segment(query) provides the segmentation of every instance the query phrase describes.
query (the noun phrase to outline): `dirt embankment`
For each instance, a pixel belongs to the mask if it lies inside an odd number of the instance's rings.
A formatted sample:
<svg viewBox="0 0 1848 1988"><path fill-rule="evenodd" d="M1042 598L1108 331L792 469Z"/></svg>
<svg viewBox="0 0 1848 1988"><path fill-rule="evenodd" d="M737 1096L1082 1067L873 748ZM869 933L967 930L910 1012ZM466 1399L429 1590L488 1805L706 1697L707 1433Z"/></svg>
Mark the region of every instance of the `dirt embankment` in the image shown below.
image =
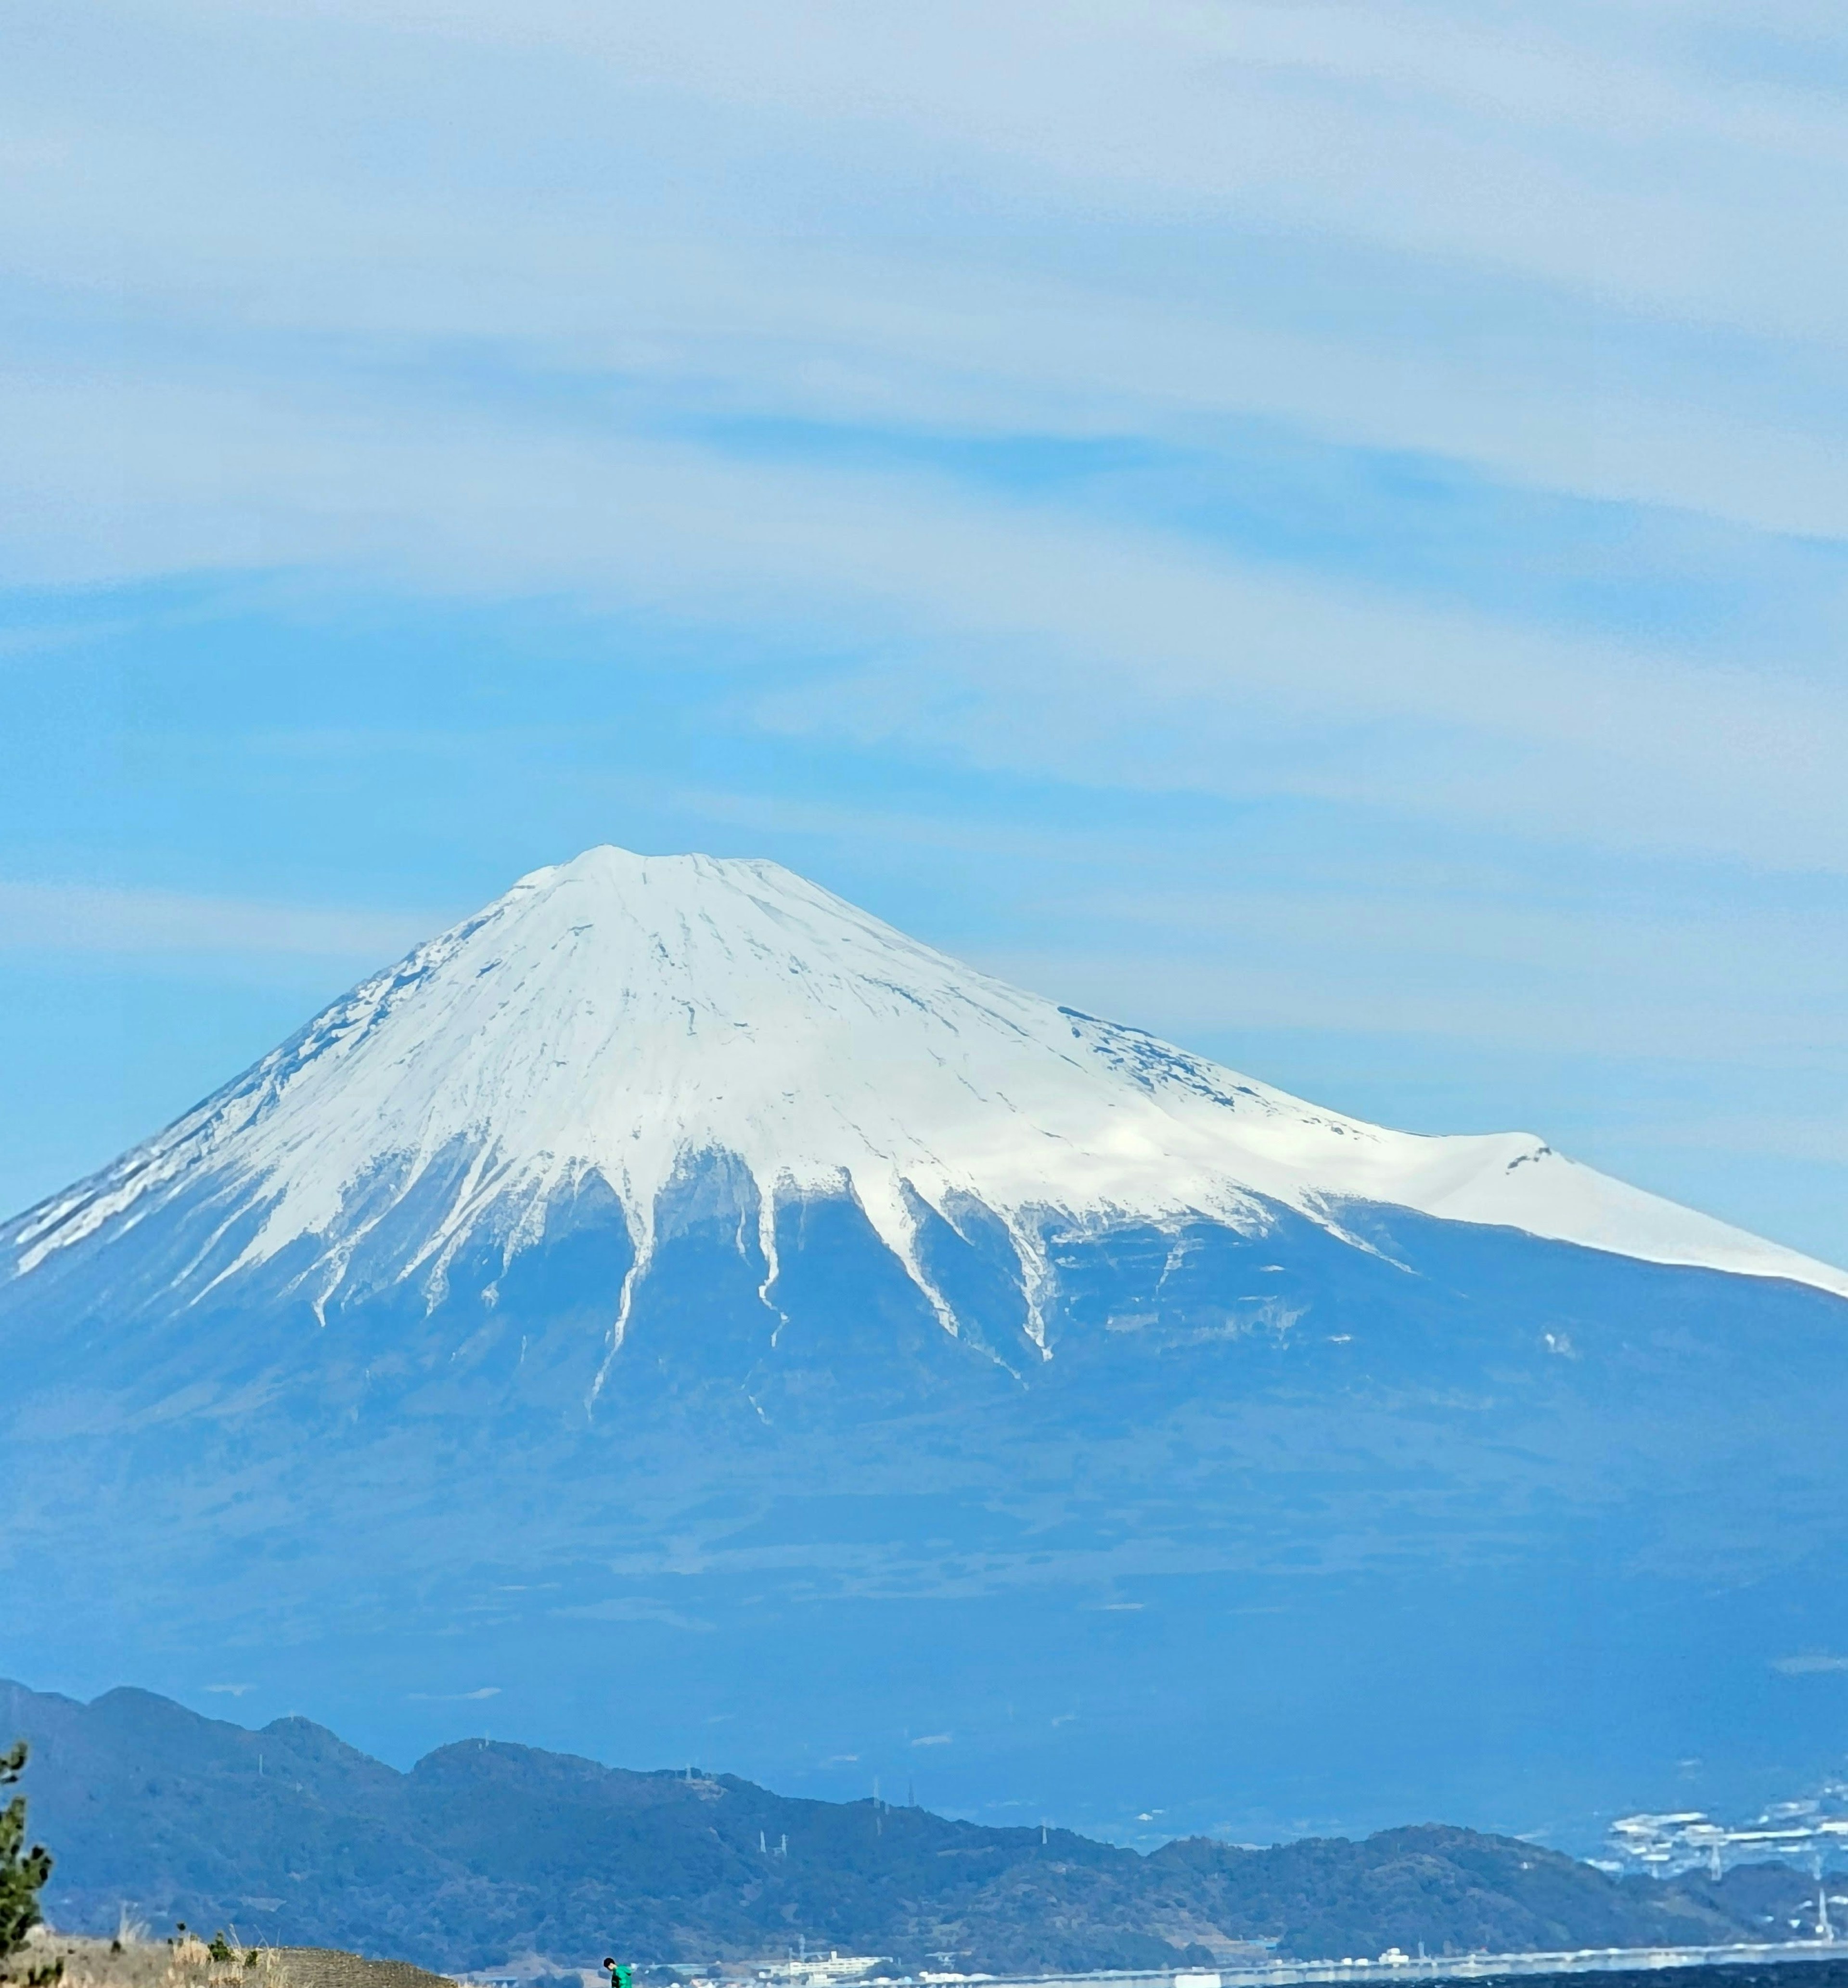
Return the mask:
<svg viewBox="0 0 1848 1988"><path fill-rule="evenodd" d="M65 1988L456 1988L451 1980L404 1962L376 1960L330 1949L234 1946L229 1958L216 1958L204 1941L190 1935L167 1942L130 1936L113 1940L60 1934L41 1929L31 1941L26 1959L33 1967L62 1959Z"/></svg>

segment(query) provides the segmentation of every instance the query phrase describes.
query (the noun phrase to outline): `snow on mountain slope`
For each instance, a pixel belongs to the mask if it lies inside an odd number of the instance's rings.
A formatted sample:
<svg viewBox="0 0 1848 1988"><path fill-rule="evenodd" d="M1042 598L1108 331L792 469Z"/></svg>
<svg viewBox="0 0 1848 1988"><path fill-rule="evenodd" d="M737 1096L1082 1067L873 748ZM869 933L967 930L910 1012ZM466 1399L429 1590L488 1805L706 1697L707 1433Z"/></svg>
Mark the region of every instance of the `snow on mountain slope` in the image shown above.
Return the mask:
<svg viewBox="0 0 1848 1988"><path fill-rule="evenodd" d="M203 1197L215 1212L197 1295L311 1241L318 1299L332 1296L357 1249L389 1235L391 1274L438 1282L465 1241L490 1233L512 1254L541 1234L556 1198L600 1175L620 1199L637 1251L618 1307L617 1342L652 1249L657 1198L677 1174L707 1155L735 1155L757 1184L766 1303L776 1276L775 1203L792 1193L849 1192L952 1331L957 1322L921 1266L917 1233L920 1199L954 1222L963 1197L982 1203L1007 1225L1029 1293L1046 1273L1045 1225L1205 1217L1255 1231L1279 1202L1340 1233L1344 1203L1380 1202L1460 1222L1500 1225L1646 1260L1790 1280L1848 1296L1848 1275L1579 1166L1527 1134L1435 1138L1395 1132L1324 1111L1134 1031L1061 1007L953 962L773 864L686 856L647 859L606 847L527 876L495 903L363 984L240 1079L110 1167L0 1229L18 1277L84 1242L126 1232L177 1196Z"/></svg>

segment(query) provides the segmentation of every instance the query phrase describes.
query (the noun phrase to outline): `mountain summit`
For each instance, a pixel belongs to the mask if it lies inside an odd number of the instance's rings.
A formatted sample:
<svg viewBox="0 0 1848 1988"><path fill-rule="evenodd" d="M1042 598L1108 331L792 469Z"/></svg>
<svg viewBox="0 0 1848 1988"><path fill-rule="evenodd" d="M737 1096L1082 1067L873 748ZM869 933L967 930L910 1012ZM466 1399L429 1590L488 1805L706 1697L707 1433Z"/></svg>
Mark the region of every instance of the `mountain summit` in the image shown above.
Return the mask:
<svg viewBox="0 0 1848 1988"><path fill-rule="evenodd" d="M1025 993L934 952L775 864L689 856L647 858L606 846L522 878L503 898L362 985L256 1067L117 1164L0 1231L14 1277L133 1231L177 1202L188 1205L184 1258L163 1261L162 1302L198 1302L281 1263L316 1313L405 1279L434 1300L462 1252L490 1243L505 1266L594 1185L618 1205L633 1253L612 1307L612 1347L619 1347L653 1256L662 1197L708 1167L724 1165L763 1265L762 1303L777 1310L777 1206L825 1195L850 1199L949 1332L959 1330L957 1301L929 1270L924 1227L1005 1229L1025 1336L1048 1357L1052 1236L1205 1219L1255 1236L1288 1209L1338 1236L1353 1204L1377 1204L1594 1247L1646 1260L1785 1278L1848 1294L1847 1275L1582 1168L1528 1134L1436 1138L1396 1133L1317 1107L1132 1030Z"/></svg>
<svg viewBox="0 0 1848 1988"><path fill-rule="evenodd" d="M715 1721L744 1768L851 1794L881 1770L964 1809L1015 1803L1131 1838L1201 1827L1269 1836L1428 1816L1594 1836L1596 1810L1751 1800L1760 1770L1829 1765L1809 1693L1848 1646L1848 1601L1833 1571L1848 1539L1848 1276L1579 1167L1530 1134L1417 1138L1352 1120L955 964L773 864L596 850L545 871L360 987L165 1132L0 1229L0 1668L55 1679L127 1674L188 1691L248 1687L273 1711L308 1706L397 1753L450 1736L441 1707L492 1699L497 1732L630 1758L697 1759Z"/></svg>

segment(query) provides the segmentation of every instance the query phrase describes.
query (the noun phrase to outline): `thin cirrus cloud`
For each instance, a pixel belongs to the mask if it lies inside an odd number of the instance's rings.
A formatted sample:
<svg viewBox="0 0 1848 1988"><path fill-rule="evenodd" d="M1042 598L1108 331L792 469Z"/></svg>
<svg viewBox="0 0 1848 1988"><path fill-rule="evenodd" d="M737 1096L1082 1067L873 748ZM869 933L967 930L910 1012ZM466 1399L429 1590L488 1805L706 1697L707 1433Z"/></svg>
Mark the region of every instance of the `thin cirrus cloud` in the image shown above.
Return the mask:
<svg viewBox="0 0 1848 1988"><path fill-rule="evenodd" d="M1672 901L1667 889L1592 905L1514 901L1492 871L1373 894L1299 876L1289 888L1095 892L1063 907L1076 931L1100 916L1123 938L1113 957L1075 940L1067 949L985 947L980 963L1002 977L1106 1015L1146 1014L1152 961L1160 960L1160 1028L1180 1041L1197 1040L1224 1025L1228 958L1235 958L1239 1016L1245 1027L1381 1031L1410 1042L1423 1036L1583 1055L1678 1057L1708 1063L1738 1053L1742 1023L1758 1055L1785 1065L1840 1062L1835 992L1848 960L1832 934L1817 931L1813 909L1763 904L1738 905L1728 915L1736 948L1720 972L1712 962L1714 907ZM1795 1150L1839 1159L1844 1142L1833 1112L1800 1134L1793 1121L1749 1126L1744 1115L1710 1104L1710 1123L1753 1144L1770 1137ZM1587 958L1597 960L1608 991L1594 1010L1575 1002L1575 981Z"/></svg>
<svg viewBox="0 0 1848 1988"><path fill-rule="evenodd" d="M765 700L767 725L869 741L896 735L983 764L1121 785L1304 793L1456 822L1492 817L1537 833L1833 867L1848 857L1839 766L1848 739L1848 705L1808 676L1693 667L1624 644L1504 624L1478 610L1380 597L1336 581L1270 571L1171 537L955 489L942 481L742 462L657 439L587 439L556 425L461 417L437 435L399 415L342 426L201 388L105 415L140 438L141 481L107 535L110 554L151 572L267 543L272 556L393 566L430 585L522 590L563 585L665 610L765 624L825 620L835 633L902 637L897 658ZM63 445L84 418L85 396L73 387L65 401L42 392L11 407L18 458L43 465L42 519L100 513L110 501ZM232 462L184 476L167 467L198 429L243 441ZM342 509L341 492L361 486L370 508Z"/></svg>
<svg viewBox="0 0 1848 1988"><path fill-rule="evenodd" d="M812 7L769 25L737 7L608 10L556 3L529 8L116 8L44 37L17 71L14 168L32 191L2 225L14 266L68 302L98 286L146 317L145 365L171 367L174 324L201 316L255 374L313 364L301 336L387 341L488 340L477 358L637 374L682 397L921 418L1170 428L1210 409L1262 407L1386 445L1462 454L1509 475L1809 529L1839 528L1845 502L1833 455L1840 295L1832 271L1841 124L1810 83L1741 82L1699 30L1639 6L1482 19L1463 9L1096 5L978 18L968 9ZM210 116L140 117L111 82L130 63L210 100ZM465 159L447 134L476 97L495 106L493 131ZM337 78L343 115L323 130L311 113ZM228 98L212 80L234 69L247 86Z"/></svg>
<svg viewBox="0 0 1848 1988"><path fill-rule="evenodd" d="M329 960L389 961L438 928L438 921L414 915L257 903L151 890L0 881L0 950L152 955L276 955Z"/></svg>
<svg viewBox="0 0 1848 1988"><path fill-rule="evenodd" d="M1133 6L1121 0L995 15L968 3L929 10L809 3L769 18L738 5L610 9L556 0L511 12L481 0L360 6L315 8L374 59L358 86L395 89L408 66L436 51L453 79L471 56L498 65L518 117L563 86L566 101L611 90L689 110L802 121L876 157L960 154L988 180L1040 173L1092 208L1104 191L1133 214L1241 202L1297 225L1358 225L1382 241L1507 263L1549 279L1741 318L1827 329L1826 314L1792 277L1791 248L1825 239L1826 203L1782 199L1848 155L1816 60L1840 48L1840 22L1819 8L1765 9L1753 36L1719 15L1630 5L1504 11L1492 17L1452 4ZM248 32L254 15L279 46L309 12L298 4L231 8L221 0L177 11L203 34ZM1734 252L1731 264L1690 252L1691 223ZM1620 149L1632 171L1609 170Z"/></svg>
<svg viewBox="0 0 1848 1988"><path fill-rule="evenodd" d="M1766 643L1725 671L1644 635L1589 640L1521 616L1353 583L1301 556L1290 573L1170 527L799 446L773 458L711 421L716 414L1034 436L1174 438L1233 415L1309 424L1353 450L1417 450L1522 485L1708 514L1749 529L1846 535L1836 263L1843 121L1773 62L1729 59L1715 22L1637 5L1480 17L1453 6L1090 5L1015 14L811 4L771 28L748 8L299 5L122 4L32 39L11 85L15 200L0 228L22 309L1 394L14 482L0 565L21 581L81 582L223 566L313 567L461 594L562 589L655 612L856 640L885 661L762 707L769 728L911 744L1025 776L1300 795L1465 825L1492 819L1529 834L1832 867L1848 848L1836 778L1848 726L1840 692ZM1765 25L1771 49L1827 38L1824 18L1799 12ZM492 103L493 123L459 148L460 109ZM1819 651L1840 618L1832 597L1806 639ZM172 86L121 96L130 65ZM313 114L337 83L340 118Z"/></svg>
<svg viewBox="0 0 1848 1988"><path fill-rule="evenodd" d="M42 282L127 283L157 324L209 305L216 330L494 338L554 366L566 353L685 377L681 389L929 414L1053 406L1081 422L1114 401L1184 421L1204 407L1267 406L1399 445L1461 451L1521 475L1812 528L1842 512L1829 445L1840 326L1840 120L1811 74L1780 80L1735 56L1697 18L1636 6L1481 16L1461 8L1097 5L1017 12L811 6L770 22L736 6L610 10L555 2L529 8L223 8L104 9L87 35L64 20L19 71L15 157L37 194L7 221L16 262ZM138 120L110 81L130 62L210 100L210 117ZM465 159L444 128L478 95L496 120ZM312 104L338 80L343 117L317 130ZM230 100L211 81L234 67L248 86ZM360 150L351 136L390 130L401 140ZM59 168L79 144L90 169L79 180Z"/></svg>

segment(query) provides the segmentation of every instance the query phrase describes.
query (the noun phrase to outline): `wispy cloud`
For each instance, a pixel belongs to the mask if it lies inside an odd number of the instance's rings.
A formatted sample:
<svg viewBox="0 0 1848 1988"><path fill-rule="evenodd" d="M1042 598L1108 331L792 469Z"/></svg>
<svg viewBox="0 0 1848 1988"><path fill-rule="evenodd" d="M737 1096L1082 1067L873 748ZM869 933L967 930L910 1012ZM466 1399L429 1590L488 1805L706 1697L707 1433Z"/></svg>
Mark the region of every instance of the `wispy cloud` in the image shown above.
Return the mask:
<svg viewBox="0 0 1848 1988"><path fill-rule="evenodd" d="M1731 48L1641 7L1480 13L1450 3L1149 10L1116 4L1020 15L1002 35L978 9L805 5L771 32L748 8L588 9L569 0L521 8L226 8L208 1L161 13L121 5L21 56L8 128L35 196L12 207L14 260L52 280L109 280L175 314L235 283L278 330L495 340L660 373L676 363L712 390L954 417L1066 398L1096 411L1100 392L1148 407L1261 404L1384 440L1500 461L1512 475L1684 501L1691 476L1721 508L1840 504L1825 445L1792 415L1788 386L1828 363L1841 302L1832 260L1845 147L1821 63L1767 61L1789 44L1767 24ZM353 127L427 132L368 175L336 131L277 117L338 77ZM481 92L518 138L485 172L440 142L455 96ZM106 79L129 63L162 77L157 102L211 113L140 121ZM1715 334L1791 351L1775 391ZM1813 19L1802 38L1840 53L1840 24ZM90 173L74 181L59 163L80 139ZM211 79L230 69L252 85L228 102Z"/></svg>
<svg viewBox="0 0 1848 1988"><path fill-rule="evenodd" d="M450 1692L412 1692L406 1695L411 1702L464 1702L484 1701L501 1694L502 1687L485 1686L470 1690Z"/></svg>
<svg viewBox="0 0 1848 1988"><path fill-rule="evenodd" d="M435 916L251 902L152 890L81 885L0 881L0 948L121 954L278 954L383 963L441 927Z"/></svg>
<svg viewBox="0 0 1848 1988"><path fill-rule="evenodd" d="M568 1605L554 1611L560 1616L573 1619L613 1622L653 1623L698 1633L711 1633L717 1626L711 1621L685 1614L667 1604L647 1597L623 1597L589 1604Z"/></svg>
<svg viewBox="0 0 1848 1988"><path fill-rule="evenodd" d="M1848 1672L1848 1656L1818 1652L1810 1652L1782 1657L1772 1660L1771 1668L1779 1673L1791 1675L1805 1675Z"/></svg>
<svg viewBox="0 0 1848 1988"><path fill-rule="evenodd" d="M374 563L381 551L422 584L520 590L563 586L716 625L829 628L885 658L758 703L766 725L864 744L897 738L987 767L1148 789L1191 787L1242 799L1278 794L1377 808L1455 826L1488 821L1552 838L1838 867L1848 861L1848 809L1834 771L1848 746L1848 703L1807 674L1692 668L1647 645L1595 640L1269 567L1160 533L907 475L754 463L685 443L573 434L560 426L460 415L439 430L383 414L343 437L323 410L253 411L238 484L214 464L189 490L172 485L188 433L235 430L246 417L216 388L139 404L126 421L153 478L108 529L112 553L139 545L144 570L214 559L223 534L259 512L296 558ZM106 508L122 466L72 454L72 430L100 418L80 384L60 394L41 382L1 401L22 477L41 466L44 516ZM346 514L314 493L353 485L399 520L382 534L373 509Z"/></svg>

